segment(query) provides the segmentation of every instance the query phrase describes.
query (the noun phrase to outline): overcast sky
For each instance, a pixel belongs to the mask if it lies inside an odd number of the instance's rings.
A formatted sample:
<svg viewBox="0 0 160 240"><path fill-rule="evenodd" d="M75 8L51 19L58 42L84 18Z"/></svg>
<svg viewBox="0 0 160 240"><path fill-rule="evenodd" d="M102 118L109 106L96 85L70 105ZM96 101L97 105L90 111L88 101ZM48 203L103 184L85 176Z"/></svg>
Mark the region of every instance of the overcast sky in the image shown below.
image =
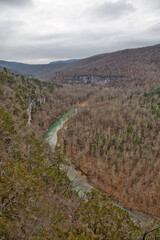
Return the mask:
<svg viewBox="0 0 160 240"><path fill-rule="evenodd" d="M55 60L59 60L75 58L82 58L102 53L110 52L122 49L152 45L160 43L160 0L0 0L0 59L32 63L47 63Z"/></svg>

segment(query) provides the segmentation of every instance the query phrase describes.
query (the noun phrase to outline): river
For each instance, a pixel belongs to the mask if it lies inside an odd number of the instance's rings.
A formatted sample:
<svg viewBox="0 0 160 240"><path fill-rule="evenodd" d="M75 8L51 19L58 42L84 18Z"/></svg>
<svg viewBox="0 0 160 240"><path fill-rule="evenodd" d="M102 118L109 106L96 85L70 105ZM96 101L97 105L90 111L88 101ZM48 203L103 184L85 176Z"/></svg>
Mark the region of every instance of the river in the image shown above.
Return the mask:
<svg viewBox="0 0 160 240"><path fill-rule="evenodd" d="M86 193L92 191L93 187L88 181L88 179L79 171L75 170L74 166L72 165L64 164L60 166L60 169L64 170L69 178L73 185L75 190L77 191L79 196L85 198ZM55 147L57 143L57 133L64 125L67 120L78 112L77 108L73 108L63 115L55 122L53 123L45 134L44 137L45 141L48 142L52 149L54 150ZM130 215L137 220L139 220L141 224L151 224L153 221L154 223L154 218L142 214L138 212L139 213L127 209L118 203L117 203L114 201L112 201L114 205L128 212L129 212Z"/></svg>

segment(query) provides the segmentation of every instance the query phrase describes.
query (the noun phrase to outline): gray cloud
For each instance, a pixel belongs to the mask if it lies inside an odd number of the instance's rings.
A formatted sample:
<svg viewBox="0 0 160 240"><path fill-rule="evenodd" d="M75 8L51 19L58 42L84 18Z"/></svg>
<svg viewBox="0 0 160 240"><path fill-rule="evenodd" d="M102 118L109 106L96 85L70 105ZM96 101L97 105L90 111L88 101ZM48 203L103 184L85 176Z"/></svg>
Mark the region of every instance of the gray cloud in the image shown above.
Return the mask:
<svg viewBox="0 0 160 240"><path fill-rule="evenodd" d="M148 28L148 32L149 30L151 34L156 34L157 36L157 33L160 37L160 22L157 22L159 23L154 24Z"/></svg>
<svg viewBox="0 0 160 240"><path fill-rule="evenodd" d="M158 0L151 0L153 1L147 0L143 0L144 4L148 4L150 7L154 8L158 9L156 8L160 9L160 1Z"/></svg>
<svg viewBox="0 0 160 240"><path fill-rule="evenodd" d="M32 3L32 0L0 0L0 6L19 6L26 5Z"/></svg>
<svg viewBox="0 0 160 240"><path fill-rule="evenodd" d="M36 41L40 42L39 41L43 42L44 41L57 40L61 40L65 39L70 35L68 34L67 34L63 33L65 34L61 33L56 33L52 34L47 34L43 35L31 36L30 39Z"/></svg>
<svg viewBox="0 0 160 240"><path fill-rule="evenodd" d="M29 41L26 38L26 43L19 43L17 46L16 42L13 42L14 46L6 43L6 46L0 46L1 59L8 60L21 61L27 62L32 60L35 64L40 58L44 63L43 59L48 59L48 63L49 62L60 59L80 58L84 58L90 56L107 52L110 52L124 49L129 48L141 47L160 43L157 38L156 40L154 36L155 35L151 34L151 29L147 29L142 35L136 35L131 37L131 35L121 34L121 32L116 31L109 35L109 37L107 33L101 33L98 35L92 32L83 32L83 38L82 33L70 34L70 38L67 43L65 35L63 36L63 40L54 42L52 41L48 42L48 35L44 36L45 41ZM39 39L43 40L43 36L42 38Z"/></svg>
<svg viewBox="0 0 160 240"><path fill-rule="evenodd" d="M90 56L103 53L115 51L124 49L129 48L141 47L151 45L158 44L158 38L157 40L152 37L148 37L150 32L148 30L143 32L142 36L137 35L131 38L129 34L124 36L119 33L113 33L111 40L107 35L101 34L97 40L97 34L89 33L85 33L87 34L82 36L84 37L80 39L80 35L70 35L70 42L66 44L64 37L64 42L55 42L57 43L49 42L38 42L27 44L23 43L18 45L15 44L14 47L9 45L5 48L0 46L1 59L20 61L25 62L30 60L35 59L34 63L38 62L38 59L48 59L48 63L49 62L60 59L80 58L84 58ZM74 44L71 43L74 42Z"/></svg>
<svg viewBox="0 0 160 240"><path fill-rule="evenodd" d="M85 45L72 47L62 46L59 48L55 46L52 46L47 44L46 46L42 45L36 46L32 46L34 45L28 46L24 45L17 47L19 46L14 47L14 49L9 47L8 50L7 55L6 52L2 49L0 49L1 53L1 58L4 59L9 60L26 62L26 60L37 59L41 59L43 55L43 59L48 59L48 63L55 59L66 59L79 58L83 58L96 54L103 53L104 51L104 47L100 47L96 49L95 46L83 46ZM109 48L105 50L108 52ZM12 58L9 57L12 56Z"/></svg>
<svg viewBox="0 0 160 240"><path fill-rule="evenodd" d="M100 18L106 18L117 19L117 21L119 17L125 16L136 11L136 8L130 3L124 0L120 1L114 2L108 2L110 1L104 2L105 3L95 5L94 7L89 10L89 15L93 17Z"/></svg>
<svg viewBox="0 0 160 240"><path fill-rule="evenodd" d="M139 9L140 7L143 13L144 11L145 15L147 13L151 13L154 17L157 13L159 16L160 12L160 1L158 0L144 0L138 1L140 0L135 0L135 4L136 3Z"/></svg>
<svg viewBox="0 0 160 240"><path fill-rule="evenodd" d="M129 48L139 47L156 44L160 41L160 15L156 13L160 4L159 0L113 0L80 0L75 3L75 0L60 1L52 0L0 0L0 52L0 59L9 60L39 63L44 63L56 60L74 58L82 58L97 54ZM34 3L28 7L24 4ZM22 11L22 6L25 6Z"/></svg>
<svg viewBox="0 0 160 240"><path fill-rule="evenodd" d="M1 32L0 39L0 45L1 43L2 47L6 47L4 46L6 45L8 41L14 41L14 39L16 32L20 30L20 29L23 25L23 22L21 21L15 21L17 20L12 21L8 20L9 21L1 21L0 24L0 34Z"/></svg>

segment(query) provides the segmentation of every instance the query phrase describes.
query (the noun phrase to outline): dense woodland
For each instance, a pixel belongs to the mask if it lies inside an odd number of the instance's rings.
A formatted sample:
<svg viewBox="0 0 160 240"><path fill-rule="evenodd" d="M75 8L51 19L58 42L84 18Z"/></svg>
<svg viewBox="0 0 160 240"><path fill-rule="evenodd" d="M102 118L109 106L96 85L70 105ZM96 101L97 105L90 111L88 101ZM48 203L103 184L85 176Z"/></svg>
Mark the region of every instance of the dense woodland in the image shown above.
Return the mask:
<svg viewBox="0 0 160 240"><path fill-rule="evenodd" d="M147 86L142 88L138 87L127 89L104 89L100 91L92 97L85 108L81 109L76 116L68 121L68 126L64 134L64 138L63 145L64 151L69 157L74 165L83 172L96 187L103 190L127 207L132 209L141 211L147 214L156 216L160 216L160 209L159 202L160 196L159 191L160 175L159 177L160 167L160 150L159 146L160 138L160 88L150 89Z"/></svg>
<svg viewBox="0 0 160 240"><path fill-rule="evenodd" d="M43 141L43 135L49 124L57 118L71 107L87 101L94 99L98 108L91 106L90 110L85 109L77 114L82 120L79 130L79 134L82 132L82 123L85 129L83 130L94 135L87 140L86 144L89 148L90 155L99 156L107 154L102 144L102 139L101 128L97 125L100 119L95 122L97 133L91 128L86 131L86 127L89 122L89 115L94 115L98 109L101 111L100 105L109 100L116 93L104 94L104 100L98 97L99 87L91 87L71 88L71 86L63 86L40 82L34 79L28 79L8 72L5 68L0 74L0 164L0 239L5 240L19 240L23 239L40 240L61 240L81 240L134 239L142 239L142 230L134 223L128 213L114 206L109 198L101 191L95 190L88 195L88 201L79 198L65 172L59 169L60 162L65 160L59 154L53 153L48 145ZM78 140L75 135L70 141L79 141L79 147L83 150L83 139L86 135L82 134L82 139ZM28 121L29 116L28 112L28 108L31 102L33 103L31 113L31 125ZM75 126L72 131L77 131L78 118L73 118ZM131 138L133 131L127 129L129 138ZM115 119L111 131L117 124ZM153 117L156 122L157 111ZM98 161L101 165L101 156ZM94 140L95 146L90 142ZM153 121L153 128L156 126ZM147 94L145 99L149 99ZM157 106L155 101L153 106ZM69 131L65 134L71 134ZM95 173L94 176L99 177Z"/></svg>

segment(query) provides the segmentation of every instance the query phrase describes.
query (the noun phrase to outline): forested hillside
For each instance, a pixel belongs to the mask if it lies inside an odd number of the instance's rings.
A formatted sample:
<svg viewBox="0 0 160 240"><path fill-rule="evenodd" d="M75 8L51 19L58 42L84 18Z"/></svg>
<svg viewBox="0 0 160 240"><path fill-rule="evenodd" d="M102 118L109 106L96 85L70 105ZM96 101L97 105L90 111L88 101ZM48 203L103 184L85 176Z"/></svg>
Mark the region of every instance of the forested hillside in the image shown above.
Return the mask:
<svg viewBox="0 0 160 240"><path fill-rule="evenodd" d="M160 150L159 146L160 140L160 87L154 88L147 85L143 87L130 86L130 88L104 88L92 97L85 108L78 112L76 119L70 119L68 126L64 134L64 140L62 145L64 151L75 166L83 172L94 186L104 191L118 201L124 206L136 210L155 216L160 216L160 211L159 202L160 196L159 192L160 182ZM157 81L157 86L159 85Z"/></svg>
<svg viewBox="0 0 160 240"><path fill-rule="evenodd" d="M0 239L7 240L19 240L23 239L38 240L61 240L80 240L131 239L142 239L142 231L132 221L128 213L114 206L104 193L96 190L89 194L87 202L79 198L67 176L65 172L59 169L59 163L64 160L59 154L53 153L42 137L50 123L56 119L62 114L77 103L85 101L89 96L93 98L95 93L100 89L74 88L46 83L42 83L35 79L30 80L23 77L9 73L5 70L0 72L0 158ZM88 120L88 114L94 114L94 107L93 111L80 113L82 121L84 117ZM90 151L93 154L99 154L99 150L90 145ZM96 140L95 145L99 144L100 130L98 126L99 135L95 135ZM131 138L133 131L128 130L129 138ZM100 103L104 99L99 100L96 95L94 99ZM156 111L154 116L158 116ZM155 107L157 106L155 101Z"/></svg>
<svg viewBox="0 0 160 240"><path fill-rule="evenodd" d="M131 49L110 53L103 54L84 59L74 63L67 68L56 72L52 74L46 74L44 79L55 82L76 83L88 83L105 85L110 86L124 86L131 82L134 82L141 85L146 81L157 81L160 77L160 58L159 54L160 50L160 45L153 46L135 49Z"/></svg>

